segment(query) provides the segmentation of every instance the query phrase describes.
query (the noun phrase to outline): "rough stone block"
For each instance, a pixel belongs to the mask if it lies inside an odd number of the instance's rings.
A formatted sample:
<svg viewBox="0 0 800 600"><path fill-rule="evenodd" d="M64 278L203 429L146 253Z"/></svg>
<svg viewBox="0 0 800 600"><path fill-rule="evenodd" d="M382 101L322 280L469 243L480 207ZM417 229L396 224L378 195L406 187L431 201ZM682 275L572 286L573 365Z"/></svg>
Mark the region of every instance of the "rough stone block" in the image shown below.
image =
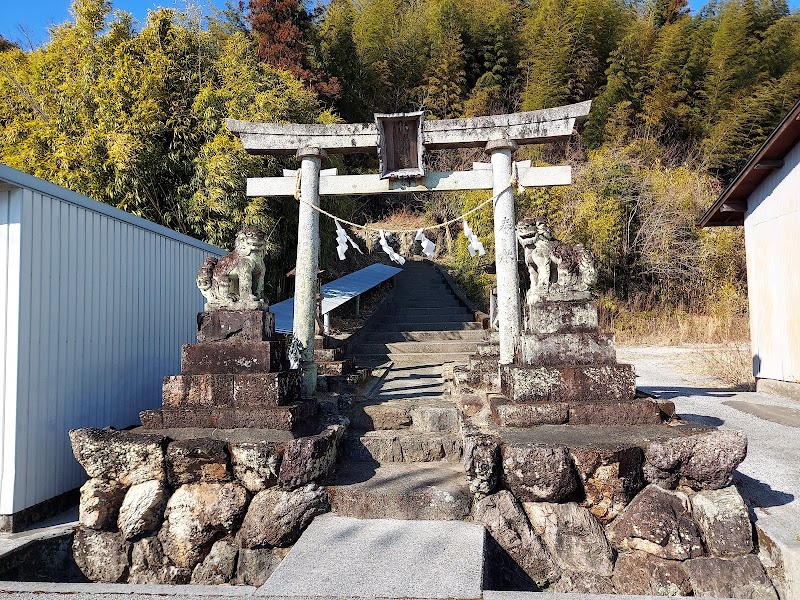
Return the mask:
<svg viewBox="0 0 800 600"><path fill-rule="evenodd" d="M264 310L216 310L212 311L199 313L197 319L198 331L197 336L198 342L229 341L237 340L250 341L261 341L270 339L275 336L274 323L274 314Z"/></svg>
<svg viewBox="0 0 800 600"><path fill-rule="evenodd" d="M253 407L286 405L300 400L301 394L301 379L299 370L288 370L275 373L238 374L233 376L233 404L238 407Z"/></svg>
<svg viewBox="0 0 800 600"><path fill-rule="evenodd" d="M534 444L511 445L507 444L502 447L503 480L506 486L523 502L559 502L569 497L579 487L574 466L566 448L562 446L552 447Z"/></svg>
<svg viewBox="0 0 800 600"><path fill-rule="evenodd" d="M84 428L70 430L69 435L75 457L90 477L106 479L112 478L128 486L150 480L165 481L163 438L160 436L107 429Z"/></svg>
<svg viewBox="0 0 800 600"><path fill-rule="evenodd" d="M253 549L239 548L238 559L236 570L236 584L259 587L263 585L281 562L287 553L288 549L276 548L259 548Z"/></svg>
<svg viewBox="0 0 800 600"><path fill-rule="evenodd" d="M583 332L554 335L526 334L521 336L517 353L516 360L519 364L533 366L607 364L616 362L616 353L613 342L613 336L608 334L592 332Z"/></svg>
<svg viewBox="0 0 800 600"><path fill-rule="evenodd" d="M500 442L499 438L486 434L476 433L477 434L464 436L464 468L471 493L482 497L491 494L497 486L500 473Z"/></svg>
<svg viewBox="0 0 800 600"><path fill-rule="evenodd" d="M338 376L345 375L352 372L355 368L355 363L353 359L344 360L329 362L319 362L317 366L318 368L318 375L323 376Z"/></svg>
<svg viewBox="0 0 800 600"><path fill-rule="evenodd" d="M139 413L139 414L142 425L145 429L151 429L156 430L164 428L162 410L146 410Z"/></svg>
<svg viewBox="0 0 800 600"><path fill-rule="evenodd" d="M119 512L118 523L119 532L128 540L135 538L146 532L156 530L161 523L167 498L167 490L164 482L153 480L131 486L126 495Z"/></svg>
<svg viewBox="0 0 800 600"><path fill-rule="evenodd" d="M285 547L294 543L305 529L316 516L329 511L329 503L327 492L313 484L309 484L303 487L288 491L277 488L270 488L255 495L251 503L238 534L240 545L244 548L273 547Z"/></svg>
<svg viewBox="0 0 800 600"><path fill-rule="evenodd" d="M187 483L210 482L223 482L231 480L231 473L229 468L225 441L208 438L200 438L174 441L169 444L166 454L167 479L171 486L176 487Z"/></svg>
<svg viewBox="0 0 800 600"><path fill-rule="evenodd" d="M537 586L542 587L557 580L559 576L558 568L538 537L534 532L520 504L508 490L502 490L483 499L475 505L474 521L483 525L497 544L507 553ZM513 572L500 575L506 580L515 578Z"/></svg>
<svg viewBox="0 0 800 600"><path fill-rule="evenodd" d="M546 402L519 404L507 403L507 398L500 396L492 396L489 401L494 419L500 426L509 427L531 427L541 425L554 425L567 423L569 417L569 404L562 402Z"/></svg>
<svg viewBox="0 0 800 600"><path fill-rule="evenodd" d="M726 488L699 492L691 498L693 518L698 525L708 554L719 557L732 557L750 554L753 550L753 536L747 506L734 485Z"/></svg>
<svg viewBox="0 0 800 600"><path fill-rule="evenodd" d="M689 500L685 494L666 490L654 485L650 485L637 495L633 500L606 529L607 538L617 550L640 550L661 558L675 560L683 560L703 556L703 547L699 531L691 516Z"/></svg>
<svg viewBox="0 0 800 600"><path fill-rule="evenodd" d="M315 348L313 356L318 363L340 361L343 357L344 353L342 348Z"/></svg>
<svg viewBox="0 0 800 600"><path fill-rule="evenodd" d="M513 402L557 401L561 402L582 401L621 401L633 399L636 386L633 366L626 364L603 364L599 365L525 366L510 365L501 367L501 387L504 394Z"/></svg>
<svg viewBox="0 0 800 600"><path fill-rule="evenodd" d="M163 408L229 406L233 404L233 375L216 374L216 375L207 374L205 375L182 375L168 376L164 378L162 392Z"/></svg>
<svg viewBox="0 0 800 600"><path fill-rule="evenodd" d="M128 557L130 546L120 533L100 531L78 527L73 538L73 556L77 565L83 574L91 581L95 582L116 583L124 581L128 574Z"/></svg>
<svg viewBox="0 0 800 600"><path fill-rule="evenodd" d="M91 478L80 488L79 521L82 526L87 528L112 530L116 527L117 517L128 487L117 481L95 478Z"/></svg>
<svg viewBox="0 0 800 600"><path fill-rule="evenodd" d="M582 503L600 522L605 524L615 519L644 486L643 468L644 458L643 450L639 447L622 445L609 447L605 445L587 445L569 448L584 490L584 499Z"/></svg>
<svg viewBox="0 0 800 600"><path fill-rule="evenodd" d="M165 515L165 522L160 531L158 537L162 545L164 554L178 567L192 570L206 555L213 541L236 530L241 523L246 511L249 498L247 490L236 482L228 483L208 483L190 484L179 487L170 498L167 504Z"/></svg>
<svg viewBox="0 0 800 600"><path fill-rule="evenodd" d="M190 583L200 585L216 585L229 583L233 577L236 569L239 549L230 536L214 542L209 553L202 562L195 567L192 574Z"/></svg>
<svg viewBox="0 0 800 600"><path fill-rule="evenodd" d="M660 408L656 402L644 399L615 402L575 402L569 404L569 424L574 425L607 425L622 426L652 424L659 424L662 420Z"/></svg>
<svg viewBox="0 0 800 600"><path fill-rule="evenodd" d="M620 554L616 562L612 580L617 593L626 595L647 596L691 596L692 588L687 575L680 562L661 559L642 551L633 551Z"/></svg>
<svg viewBox="0 0 800 600"><path fill-rule="evenodd" d="M287 489L298 487L325 477L333 466L336 460L338 442L344 432L344 428L340 426L333 426L317 435L303 437L290 441L286 445L278 478L278 486Z"/></svg>
<svg viewBox="0 0 800 600"><path fill-rule="evenodd" d="M302 422L316 413L316 405L312 402L297 402L283 406L256 408L196 408L162 409L163 428L175 428L192 427L230 429L241 428L254 428L273 429L289 431L298 427Z"/></svg>
<svg viewBox="0 0 800 600"><path fill-rule="evenodd" d="M240 340L233 342L205 342L193 344L186 344L182 346L181 372L185 375L214 374L257 373L279 371L288 367L286 356L286 346L283 340L263 341L254 341Z"/></svg>
<svg viewBox="0 0 800 600"><path fill-rule="evenodd" d="M284 443L264 440L255 442L242 442L230 443L228 447L230 453L234 476L241 483L251 492L258 492L276 484L280 466L285 448Z"/></svg>
<svg viewBox="0 0 800 600"><path fill-rule="evenodd" d="M683 567L688 575L695 596L723 598L748 598L754 600L777 600L778 596L772 584L766 574L763 566L757 556L751 554L733 559L717 558L699 558L684 562Z"/></svg>
<svg viewBox="0 0 800 600"><path fill-rule="evenodd" d="M543 299L529 307L528 320L529 332L542 334L588 332L596 330L598 326L598 310L596 304L589 300L555 301Z"/></svg>
<svg viewBox="0 0 800 600"><path fill-rule="evenodd" d="M541 539L555 562L563 571L589 573L605 577L611 577L614 561L614 552L606 538L602 527L587 509L573 502L560 504L543 502L541 503L523 503L523 508L535 532Z"/></svg>
<svg viewBox="0 0 800 600"><path fill-rule="evenodd" d="M733 470L743 461L747 453L747 438L742 432L728 430L711 430L688 436L656 441L648 446L645 453L646 460L644 472L647 480L664 487L675 488L679 483L697 490L722 488L730 484Z"/></svg>

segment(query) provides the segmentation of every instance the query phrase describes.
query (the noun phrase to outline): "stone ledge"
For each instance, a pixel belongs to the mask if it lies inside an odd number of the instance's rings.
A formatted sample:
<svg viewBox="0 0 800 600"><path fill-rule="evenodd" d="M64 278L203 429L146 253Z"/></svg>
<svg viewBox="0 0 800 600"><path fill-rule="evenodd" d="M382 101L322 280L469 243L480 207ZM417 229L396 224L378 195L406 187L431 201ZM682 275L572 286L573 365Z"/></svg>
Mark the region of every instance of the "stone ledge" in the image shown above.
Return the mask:
<svg viewBox="0 0 800 600"><path fill-rule="evenodd" d="M285 405L300 399L300 377L298 369L273 373L178 375L165 377L163 384L163 408L214 407L260 407Z"/></svg>
<svg viewBox="0 0 800 600"><path fill-rule="evenodd" d="M198 313L197 318L197 342L235 341L262 341L272 338L275 334L274 324L275 318L273 313L261 310L216 310Z"/></svg>
<svg viewBox="0 0 800 600"><path fill-rule="evenodd" d="M546 425L607 425L618 426L641 425L658 425L663 421L660 406L655 402L643 399L620 401L615 400L583 402L579 401L559 402L544 401L519 403L510 401L503 395L495 394L488 397L493 420L501 427L524 428Z"/></svg>
<svg viewBox="0 0 800 600"><path fill-rule="evenodd" d="M632 364L605 364L599 365L530 366L505 365L500 368L501 389L511 402L559 401L563 402L580 401L620 401L633 399L635 392L635 375Z"/></svg>
<svg viewBox="0 0 800 600"><path fill-rule="evenodd" d="M259 341L237 340L236 341L204 342L183 345L181 359L181 373L185 375L259 373L274 372L288 369L288 361L286 357L286 343L282 340Z"/></svg>
<svg viewBox="0 0 800 600"><path fill-rule="evenodd" d="M527 326L532 333L541 334L588 332L596 331L599 323L598 308L592 300L551 300L543 299L528 307Z"/></svg>
<svg viewBox="0 0 800 600"><path fill-rule="evenodd" d="M537 366L604 364L616 363L616 353L613 341L613 336L609 334L593 332L584 332L580 333L566 333L555 336L547 334L525 334L520 337L519 346L516 352L516 362L522 365Z"/></svg>
<svg viewBox="0 0 800 600"><path fill-rule="evenodd" d="M316 414L316 404L312 402L297 402L283 406L255 408L191 408L179 409L165 408L160 410L144 411L140 414L143 426L147 429L165 429L182 427L213 428L231 429L238 428L253 428L287 430L296 429L303 421Z"/></svg>

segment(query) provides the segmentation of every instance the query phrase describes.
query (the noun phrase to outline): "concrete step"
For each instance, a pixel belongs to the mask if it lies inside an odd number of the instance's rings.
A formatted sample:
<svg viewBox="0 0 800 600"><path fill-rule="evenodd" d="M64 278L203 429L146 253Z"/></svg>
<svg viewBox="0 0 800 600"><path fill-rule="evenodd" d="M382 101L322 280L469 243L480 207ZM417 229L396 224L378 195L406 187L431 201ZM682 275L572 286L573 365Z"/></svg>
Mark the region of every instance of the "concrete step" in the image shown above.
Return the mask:
<svg viewBox="0 0 800 600"><path fill-rule="evenodd" d="M408 322L388 321L375 325L374 332L423 331L452 331L475 330L483 330L481 323L469 321L451 322L432 321L424 323L414 322Z"/></svg>
<svg viewBox="0 0 800 600"><path fill-rule="evenodd" d="M437 399L429 398L422 400L416 398L383 400L382 397L391 396L396 392L390 390L385 394L379 394L374 398L357 404L351 408L349 415L351 422L350 427L354 430L388 430L409 429L416 432L427 433L441 432L456 433L459 427L457 407L447 396L442 396Z"/></svg>
<svg viewBox="0 0 800 600"><path fill-rule="evenodd" d="M422 315L414 317L402 316L395 316L387 315L376 328L376 330L388 326L395 330L426 330L433 326L443 329L455 330L462 329L462 324L472 322L472 317L456 317L429 315L431 316Z"/></svg>
<svg viewBox="0 0 800 600"><path fill-rule="evenodd" d="M414 308L419 307L423 308L428 307L445 307L449 306L462 308L464 305L459 302L455 296L442 295L435 298L422 297L412 298L403 298L402 307Z"/></svg>
<svg viewBox="0 0 800 600"><path fill-rule="evenodd" d="M345 456L354 462L401 463L445 461L455 462L460 460L463 452L461 435L446 433L423 433L407 430L380 430L370 431L360 434L354 431L349 432L342 441L342 447Z"/></svg>
<svg viewBox="0 0 800 600"><path fill-rule="evenodd" d="M401 306L386 316L393 318L407 316L410 318L415 318L421 316L429 316L452 315L463 320L471 320L474 314L464 307L442 307L438 306L430 307L409 307Z"/></svg>
<svg viewBox="0 0 800 600"><path fill-rule="evenodd" d="M438 331L398 331L394 332L382 331L375 331L364 334L363 339L366 342L378 342L383 343L408 341L413 342L450 340L472 340L478 343L482 342L485 336L484 331L475 329L474 330Z"/></svg>
<svg viewBox="0 0 800 600"><path fill-rule="evenodd" d="M405 464L395 463L376 466L369 463L351 463L343 467L337 474L334 484L327 487L333 512L341 516L375 519L382 518L432 520L462 520L470 514L472 497L465 479L463 468L459 465L438 462Z"/></svg>
<svg viewBox="0 0 800 600"><path fill-rule="evenodd" d="M360 343L354 346L353 352L361 354L393 354L398 353L402 354L411 353L463 353L474 354L477 350L477 342L470 340L433 340L429 341L413 341L381 343Z"/></svg>
<svg viewBox="0 0 800 600"><path fill-rule="evenodd" d="M483 526L459 521L418 521L385 519L363 520L327 514L316 518L263 586L258 591L258 597L331 598L481 598L485 557L484 541L485 535Z"/></svg>
<svg viewBox="0 0 800 600"><path fill-rule="evenodd" d="M436 354L420 353L364 354L353 354L352 357L358 366L363 367L371 366L372 368L392 362L396 365L402 365L435 366L450 363L467 364L471 355L468 351L458 353L440 353Z"/></svg>
<svg viewBox="0 0 800 600"><path fill-rule="evenodd" d="M445 283L427 282L416 282L412 284L401 283L395 293L401 296L425 297L430 296L435 294L449 296L453 296L453 291L451 287Z"/></svg>

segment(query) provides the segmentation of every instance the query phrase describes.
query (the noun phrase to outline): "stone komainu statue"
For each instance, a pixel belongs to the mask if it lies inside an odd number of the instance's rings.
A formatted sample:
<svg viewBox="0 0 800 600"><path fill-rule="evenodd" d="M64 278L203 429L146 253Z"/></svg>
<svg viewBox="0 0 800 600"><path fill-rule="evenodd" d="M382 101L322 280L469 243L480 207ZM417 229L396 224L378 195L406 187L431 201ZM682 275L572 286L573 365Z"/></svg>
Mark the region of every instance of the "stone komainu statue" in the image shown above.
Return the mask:
<svg viewBox="0 0 800 600"><path fill-rule="evenodd" d="M531 284L526 300L530 305L538 299L548 295L566 297L587 291L597 281L597 272L593 255L580 244L570 246L554 238L548 224L538 219L526 218L516 224L516 235L525 252L525 262L529 272Z"/></svg>
<svg viewBox="0 0 800 600"><path fill-rule="evenodd" d="M205 260L197 275L197 285L206 300L205 310L224 309L238 310L267 309L267 302L263 296L265 267L264 260L266 248L266 236L263 231L252 228L245 228L238 233L235 240L235 250L220 259L209 257Z"/></svg>

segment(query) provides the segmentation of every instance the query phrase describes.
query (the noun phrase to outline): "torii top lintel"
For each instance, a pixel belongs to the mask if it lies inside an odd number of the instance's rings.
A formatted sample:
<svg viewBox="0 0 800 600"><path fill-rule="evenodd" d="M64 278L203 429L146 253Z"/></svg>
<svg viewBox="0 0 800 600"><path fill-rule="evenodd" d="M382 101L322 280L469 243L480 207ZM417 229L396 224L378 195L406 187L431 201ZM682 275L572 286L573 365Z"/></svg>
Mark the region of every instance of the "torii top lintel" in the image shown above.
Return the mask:
<svg viewBox="0 0 800 600"><path fill-rule="evenodd" d="M426 120L423 125L423 142L426 149L438 149L468 147L484 147L490 140L505 139L512 140L521 145L526 144L544 143L566 139L572 134L576 123L585 120L589 113L591 100L579 103L535 111L458 119ZM317 147L329 153L377 153L378 129L376 123L340 124L289 124L259 123L228 119L226 123L229 130L239 137L244 148L248 153L269 155L294 154L298 149L306 147Z"/></svg>

